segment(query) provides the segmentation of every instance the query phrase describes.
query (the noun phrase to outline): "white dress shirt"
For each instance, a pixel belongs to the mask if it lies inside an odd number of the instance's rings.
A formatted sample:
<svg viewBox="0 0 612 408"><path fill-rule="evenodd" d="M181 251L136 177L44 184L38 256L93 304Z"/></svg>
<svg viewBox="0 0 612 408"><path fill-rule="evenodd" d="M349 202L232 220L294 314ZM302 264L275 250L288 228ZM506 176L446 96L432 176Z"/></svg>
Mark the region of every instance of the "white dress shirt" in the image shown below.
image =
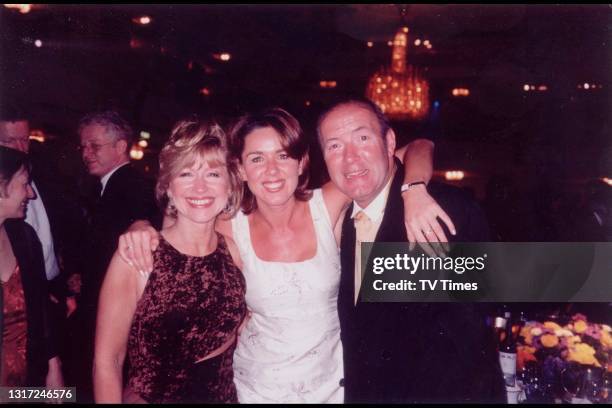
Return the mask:
<svg viewBox="0 0 612 408"><path fill-rule="evenodd" d="M382 222L393 177L392 175L383 189L366 208L361 208L355 200L351 216L354 221L356 215L362 211L369 219L371 224L364 236L357 237L355 247L355 296L354 300L356 305L362 280L361 271L361 257L360 242L374 242L378 231ZM365 253L365 259L368 259L370 253Z"/></svg>
<svg viewBox="0 0 612 408"><path fill-rule="evenodd" d="M60 272L58 263L55 252L48 216L43 202L39 192L33 180L31 186L36 195L36 198L29 200L26 215L25 221L33 227L42 245L43 254L47 279L51 280L58 276Z"/></svg>

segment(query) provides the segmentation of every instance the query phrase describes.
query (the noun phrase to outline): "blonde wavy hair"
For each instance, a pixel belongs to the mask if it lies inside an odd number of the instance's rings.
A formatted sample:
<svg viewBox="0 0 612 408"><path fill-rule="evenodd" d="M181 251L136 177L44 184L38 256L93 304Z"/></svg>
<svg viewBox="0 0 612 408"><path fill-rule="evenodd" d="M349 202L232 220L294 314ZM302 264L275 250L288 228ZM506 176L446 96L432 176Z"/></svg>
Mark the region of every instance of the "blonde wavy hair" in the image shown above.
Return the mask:
<svg viewBox="0 0 612 408"><path fill-rule="evenodd" d="M169 139L162 148L159 157L159 173L155 191L157 202L166 215L176 217L176 209L169 206L169 199L167 192L171 181L178 176L183 169L193 166L198 159L203 159L210 167L225 166L229 176L230 192L228 203L223 212L223 218L231 218L241 206L243 192L243 183L239 176L237 164L233 160L229 160L226 135L222 128L214 121L202 121L198 119L189 119L176 122Z"/></svg>

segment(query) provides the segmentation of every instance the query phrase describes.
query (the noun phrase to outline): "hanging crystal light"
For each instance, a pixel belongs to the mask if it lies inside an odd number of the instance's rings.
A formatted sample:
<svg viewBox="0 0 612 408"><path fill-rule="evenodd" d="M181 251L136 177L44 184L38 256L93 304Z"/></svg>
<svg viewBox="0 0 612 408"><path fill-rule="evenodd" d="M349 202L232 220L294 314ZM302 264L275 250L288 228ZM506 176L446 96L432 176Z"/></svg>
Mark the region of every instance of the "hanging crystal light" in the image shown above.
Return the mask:
<svg viewBox="0 0 612 408"><path fill-rule="evenodd" d="M366 91L366 96L378 105L387 116L392 119L422 119L429 111L429 84L420 74L416 68L408 64L406 59L408 42L408 27L401 27L396 33L393 43L393 49L390 67L384 67L373 75L369 80Z"/></svg>

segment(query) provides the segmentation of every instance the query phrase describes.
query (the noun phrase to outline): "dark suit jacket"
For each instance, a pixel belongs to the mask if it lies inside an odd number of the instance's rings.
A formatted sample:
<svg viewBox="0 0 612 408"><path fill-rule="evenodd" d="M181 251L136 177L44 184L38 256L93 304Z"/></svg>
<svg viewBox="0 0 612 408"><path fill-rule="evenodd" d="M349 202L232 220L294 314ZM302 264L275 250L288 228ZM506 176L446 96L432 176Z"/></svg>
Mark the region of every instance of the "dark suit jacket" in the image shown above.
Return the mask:
<svg viewBox="0 0 612 408"><path fill-rule="evenodd" d="M19 265L26 304L27 336L26 354L27 370L27 386L44 386L48 367L48 360L57 355L57 341L56 322L51 321L51 317L49 313L50 304L41 245L33 228L22 220L6 220L5 226L13 251ZM3 318L0 322L0 333L3 333ZM3 310L3 301L0 301L0 310Z"/></svg>
<svg viewBox="0 0 612 408"><path fill-rule="evenodd" d="M359 303L354 305L354 277L355 229L351 217L352 205L347 212L342 228L341 251L342 270L338 301L345 366L345 402L505 402L502 374L499 365L492 333L485 325L485 305L470 303ZM452 219L458 231L455 241L488 241L488 232L484 219L477 205L455 188L440 184L431 183L428 190ZM382 223L376 237L376 242L406 242L407 238L403 221L403 202L400 193L403 176L403 168L397 160L398 169L393 180Z"/></svg>
<svg viewBox="0 0 612 408"><path fill-rule="evenodd" d="M98 198L91 215L91 228L88 235L89 245L87 268L83 277L83 294L85 306L89 308L95 321L95 313L99 291L110 261L117 247L119 237L136 220L149 220L154 226L159 227L161 216L154 199L154 186L153 181L146 178L129 164L118 169L110 178L107 183L102 197Z"/></svg>
<svg viewBox="0 0 612 408"><path fill-rule="evenodd" d="M67 278L73 274L80 273L83 267L84 257L82 249L82 240L86 233L85 207L76 190L76 186L65 178L59 176L57 168L33 156L32 177L41 196L49 221L54 247L60 270L60 275L51 281L49 289L59 300L68 295L66 283Z"/></svg>

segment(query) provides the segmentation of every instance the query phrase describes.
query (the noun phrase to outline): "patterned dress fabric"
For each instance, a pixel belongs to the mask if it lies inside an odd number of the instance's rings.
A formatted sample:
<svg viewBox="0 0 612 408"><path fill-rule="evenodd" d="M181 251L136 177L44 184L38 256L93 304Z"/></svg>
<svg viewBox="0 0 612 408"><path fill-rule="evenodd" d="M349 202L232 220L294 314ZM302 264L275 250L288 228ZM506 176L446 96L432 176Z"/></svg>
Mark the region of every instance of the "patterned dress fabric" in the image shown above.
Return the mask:
<svg viewBox="0 0 612 408"><path fill-rule="evenodd" d="M316 233L317 251L313 258L300 262L267 262L258 258L251 243L248 218L241 212L232 221L233 235L239 249L244 266L243 271L247 284L246 302L252 315L241 333L234 356L234 372L239 402L244 403L342 403L344 398L340 382L343 377L342 349L337 308L337 300L340 271L339 252L320 188L314 191L309 206Z"/></svg>
<svg viewBox="0 0 612 408"><path fill-rule="evenodd" d="M130 366L128 386L145 401L153 403L174 402L212 402L231 403L237 401L232 369L232 347L219 356L197 363L202 358L225 344L236 331L246 311L245 298L245 281L240 271L233 262L223 237L219 233L217 249L207 256L199 257L182 254L161 237L159 246L154 255L154 267L137 307L129 335L128 349Z"/></svg>
<svg viewBox="0 0 612 408"><path fill-rule="evenodd" d="M0 382L0 386L8 386L19 387L26 386L26 376L27 372L26 361L27 327L25 298L21 278L21 274L17 265L16 269L7 282L2 283L2 287L4 299L4 327L2 343L2 368Z"/></svg>

